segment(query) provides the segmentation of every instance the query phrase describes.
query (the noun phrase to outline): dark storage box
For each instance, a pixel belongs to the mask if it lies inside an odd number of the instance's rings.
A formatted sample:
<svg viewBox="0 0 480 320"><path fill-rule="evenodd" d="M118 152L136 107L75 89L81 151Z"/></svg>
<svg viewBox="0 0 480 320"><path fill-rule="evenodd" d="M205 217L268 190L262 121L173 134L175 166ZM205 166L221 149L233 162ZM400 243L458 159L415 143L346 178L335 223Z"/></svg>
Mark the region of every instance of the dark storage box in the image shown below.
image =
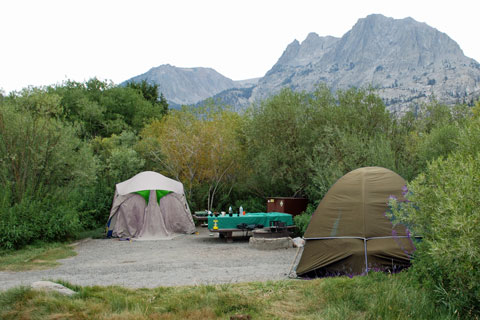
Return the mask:
<svg viewBox="0 0 480 320"><path fill-rule="evenodd" d="M271 197L267 199L267 212L273 212L288 213L294 216L299 214L306 210L308 202L309 201L305 198L281 197Z"/></svg>

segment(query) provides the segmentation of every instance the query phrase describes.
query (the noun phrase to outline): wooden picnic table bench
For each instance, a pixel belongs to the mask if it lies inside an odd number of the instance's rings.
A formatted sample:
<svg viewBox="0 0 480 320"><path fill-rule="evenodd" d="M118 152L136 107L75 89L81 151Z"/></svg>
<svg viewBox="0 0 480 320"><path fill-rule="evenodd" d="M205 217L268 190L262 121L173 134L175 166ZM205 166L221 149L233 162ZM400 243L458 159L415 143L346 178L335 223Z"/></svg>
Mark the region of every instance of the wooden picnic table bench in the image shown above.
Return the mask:
<svg viewBox="0 0 480 320"><path fill-rule="evenodd" d="M250 231L262 229L264 230L268 230L272 229L269 227L265 227L267 228L260 228L251 230L235 228L225 229L209 229L210 232L215 233L219 233L219 237L221 238L225 238L227 243L232 243L233 241L233 232L245 232L245 236L248 236L248 232ZM291 225L285 227L288 231L292 231L296 229L296 225Z"/></svg>

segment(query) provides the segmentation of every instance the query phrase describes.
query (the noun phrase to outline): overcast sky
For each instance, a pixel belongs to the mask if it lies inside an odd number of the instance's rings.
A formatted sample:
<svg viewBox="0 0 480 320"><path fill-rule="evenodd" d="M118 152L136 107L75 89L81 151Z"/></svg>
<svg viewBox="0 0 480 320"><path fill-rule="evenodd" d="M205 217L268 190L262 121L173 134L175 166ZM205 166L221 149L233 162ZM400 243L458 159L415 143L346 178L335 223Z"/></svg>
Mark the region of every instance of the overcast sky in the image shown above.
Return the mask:
<svg viewBox="0 0 480 320"><path fill-rule="evenodd" d="M59 83L67 79L83 81L95 76L103 80L107 79L118 83L162 64L169 64L179 67L209 67L234 80L240 80L263 76L274 64L288 45L295 39L303 41L311 31L323 36L329 35L340 37L353 27L358 19L373 13L378 13L395 18L411 17L418 21L423 22L447 34L460 45L466 55L480 62L480 9L480 0L431 0L400 1L378 0L347 1L341 0L326 1L316 0L269 1L255 0L170 0L158 1L136 0L128 1L76 0L0 0L0 15L1 44L0 53L0 89L7 93L31 85L37 86Z"/></svg>

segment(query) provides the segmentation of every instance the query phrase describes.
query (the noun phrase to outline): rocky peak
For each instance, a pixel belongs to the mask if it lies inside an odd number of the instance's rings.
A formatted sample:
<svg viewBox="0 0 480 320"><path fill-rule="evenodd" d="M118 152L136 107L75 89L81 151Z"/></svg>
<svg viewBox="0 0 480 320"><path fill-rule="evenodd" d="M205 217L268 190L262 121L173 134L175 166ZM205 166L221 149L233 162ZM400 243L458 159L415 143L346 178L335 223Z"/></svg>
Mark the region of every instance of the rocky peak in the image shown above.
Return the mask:
<svg viewBox="0 0 480 320"><path fill-rule="evenodd" d="M388 18L382 15L374 14L358 20L354 27L342 37L334 51L329 52L325 62L347 64L353 63L358 66L384 61L395 60L398 67L407 68L414 68L432 63L439 59L456 59L463 56L463 52L457 44L445 34L423 23L417 22L411 18L399 19Z"/></svg>
<svg viewBox="0 0 480 320"><path fill-rule="evenodd" d="M159 92L163 93L166 99L171 103L179 105L186 104L192 104L212 96L222 91L235 87L236 83L232 80L222 75L211 68L204 68L200 67L192 68L181 68L166 64L151 69L145 73L125 81L125 83L131 81L138 82L145 80L150 83L156 83L159 87Z"/></svg>
<svg viewBox="0 0 480 320"><path fill-rule="evenodd" d="M295 39L292 43L289 44L278 61L277 64L279 66L289 65L296 57L298 54L300 48L300 44L298 40Z"/></svg>
<svg viewBox="0 0 480 320"><path fill-rule="evenodd" d="M250 102L262 100L286 87L296 90L312 91L318 83L324 83L334 90L355 87L364 87L373 86L391 109L396 110L403 109L412 103L421 103L434 96L439 100L448 104L469 102L480 95L480 66L476 61L465 56L457 43L445 34L425 24L411 18L399 19L389 18L379 14L373 14L361 19L344 35L340 39L332 37L321 37L312 32L302 43L295 41L289 45L282 56L274 66L259 82L252 92Z"/></svg>
<svg viewBox="0 0 480 320"><path fill-rule="evenodd" d="M321 37L317 34L312 32L307 37L301 44L296 40L289 44L284 52L272 70L287 66L300 66L309 64L313 61L321 59L324 54L330 50L332 46L336 44L339 39L331 36Z"/></svg>

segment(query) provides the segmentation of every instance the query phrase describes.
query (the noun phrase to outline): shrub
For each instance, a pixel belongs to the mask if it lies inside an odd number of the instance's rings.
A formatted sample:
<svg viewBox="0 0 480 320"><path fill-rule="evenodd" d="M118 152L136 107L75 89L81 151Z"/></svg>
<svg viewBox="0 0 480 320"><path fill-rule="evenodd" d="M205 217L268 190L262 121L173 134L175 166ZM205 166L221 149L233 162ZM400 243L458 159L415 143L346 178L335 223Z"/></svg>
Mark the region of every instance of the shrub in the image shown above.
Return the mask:
<svg viewBox="0 0 480 320"><path fill-rule="evenodd" d="M429 164L425 173L418 176L408 187L410 191L407 197L410 202L404 203L393 210L394 222L407 224L414 234L423 235L423 240L415 257L413 265L413 273L422 284L429 289L436 296L437 300L448 306L451 310L465 316L480 316L480 234L478 228L480 221L480 167L479 152L475 155L465 154L460 150L444 160L438 159Z"/></svg>
<svg viewBox="0 0 480 320"><path fill-rule="evenodd" d="M28 96L10 102L0 108L0 184L11 187L12 200L17 204L28 191L38 194L40 189L45 193L53 193L59 187L67 188L87 185L95 180L96 164L89 146L77 137L75 128L64 123L57 115L53 116L45 111L33 111L28 108L46 108L47 103L40 103L39 107L31 101L32 97ZM55 110L60 106L53 104L46 110ZM28 107L22 106L25 103Z"/></svg>
<svg viewBox="0 0 480 320"><path fill-rule="evenodd" d="M83 228L86 229L93 229L105 225L107 221L111 207L115 189L115 184L108 183L103 179L98 179L98 182L94 185L90 187L80 189L75 193L75 197L79 213L79 218Z"/></svg>
<svg viewBox="0 0 480 320"><path fill-rule="evenodd" d="M58 194L57 197L49 196L42 197L36 196L24 196L20 202L8 207L3 206L0 209L0 248L7 249L18 249L37 240L47 241L62 241L73 238L81 230L81 226L76 207L72 206L67 199L60 199Z"/></svg>
<svg viewBox="0 0 480 320"><path fill-rule="evenodd" d="M303 236L307 228L313 213L317 207L312 204L308 204L307 209L302 213L301 214L294 217L294 223L297 227L297 235L299 236Z"/></svg>

